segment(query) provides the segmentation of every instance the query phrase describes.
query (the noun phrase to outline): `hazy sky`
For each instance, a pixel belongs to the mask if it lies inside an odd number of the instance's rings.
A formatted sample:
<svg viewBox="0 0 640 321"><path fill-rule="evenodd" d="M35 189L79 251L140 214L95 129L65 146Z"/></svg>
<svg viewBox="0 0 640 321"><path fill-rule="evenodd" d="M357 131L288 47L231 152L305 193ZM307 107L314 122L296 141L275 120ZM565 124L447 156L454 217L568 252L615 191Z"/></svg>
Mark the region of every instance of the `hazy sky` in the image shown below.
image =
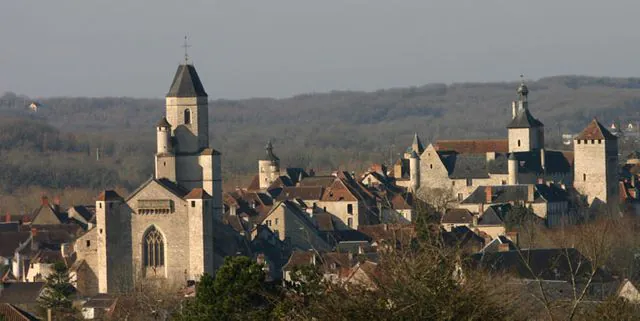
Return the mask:
<svg viewBox="0 0 640 321"><path fill-rule="evenodd" d="M510 0L198 0L110 0L43 0L39 1L0 0L0 92L9 90L32 96L116 96L161 97L167 92L174 72L183 57L182 41L185 34L191 39L190 55L211 98L239 98L259 96L281 97L306 92L321 92L337 89L367 90L441 82L516 80L521 72L531 79L559 74L578 74L612 76L640 76L639 0L548 0L526 1Z"/></svg>

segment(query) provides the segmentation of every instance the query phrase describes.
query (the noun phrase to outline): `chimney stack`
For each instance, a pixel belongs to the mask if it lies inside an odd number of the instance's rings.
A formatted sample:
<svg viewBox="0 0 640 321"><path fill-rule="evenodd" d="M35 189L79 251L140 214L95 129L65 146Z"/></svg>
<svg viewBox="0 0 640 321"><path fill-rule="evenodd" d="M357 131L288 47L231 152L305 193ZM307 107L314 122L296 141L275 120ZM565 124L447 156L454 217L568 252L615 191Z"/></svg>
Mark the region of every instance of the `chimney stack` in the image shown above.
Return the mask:
<svg viewBox="0 0 640 321"><path fill-rule="evenodd" d="M534 185L532 184L528 184L527 187L527 202L528 202L532 203L534 200Z"/></svg>
<svg viewBox="0 0 640 321"><path fill-rule="evenodd" d="M491 204L492 202L492 187L490 186L486 186L485 189L485 203L487 204Z"/></svg>

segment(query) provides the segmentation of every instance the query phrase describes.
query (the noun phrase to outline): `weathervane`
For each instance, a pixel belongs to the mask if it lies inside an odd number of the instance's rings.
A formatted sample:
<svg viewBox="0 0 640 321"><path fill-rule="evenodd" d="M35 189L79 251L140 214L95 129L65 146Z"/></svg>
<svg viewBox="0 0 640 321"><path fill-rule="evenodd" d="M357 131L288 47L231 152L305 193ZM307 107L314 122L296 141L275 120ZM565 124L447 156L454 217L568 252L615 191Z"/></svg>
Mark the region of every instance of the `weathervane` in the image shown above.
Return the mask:
<svg viewBox="0 0 640 321"><path fill-rule="evenodd" d="M188 44L188 38L185 34L184 39L184 43L182 47L184 48L184 52L185 64L188 64L189 59L188 52L188 48L192 46Z"/></svg>

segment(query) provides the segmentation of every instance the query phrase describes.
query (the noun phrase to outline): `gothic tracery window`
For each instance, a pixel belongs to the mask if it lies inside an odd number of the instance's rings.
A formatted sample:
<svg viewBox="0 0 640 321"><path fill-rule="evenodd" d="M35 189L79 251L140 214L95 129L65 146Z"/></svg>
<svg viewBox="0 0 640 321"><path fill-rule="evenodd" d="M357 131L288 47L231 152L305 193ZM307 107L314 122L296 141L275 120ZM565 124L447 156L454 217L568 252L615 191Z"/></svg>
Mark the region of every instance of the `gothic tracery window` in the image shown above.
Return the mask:
<svg viewBox="0 0 640 321"><path fill-rule="evenodd" d="M144 265L147 267L152 267L154 268L164 266L164 240L162 234L153 226L145 233L143 245L144 255Z"/></svg>

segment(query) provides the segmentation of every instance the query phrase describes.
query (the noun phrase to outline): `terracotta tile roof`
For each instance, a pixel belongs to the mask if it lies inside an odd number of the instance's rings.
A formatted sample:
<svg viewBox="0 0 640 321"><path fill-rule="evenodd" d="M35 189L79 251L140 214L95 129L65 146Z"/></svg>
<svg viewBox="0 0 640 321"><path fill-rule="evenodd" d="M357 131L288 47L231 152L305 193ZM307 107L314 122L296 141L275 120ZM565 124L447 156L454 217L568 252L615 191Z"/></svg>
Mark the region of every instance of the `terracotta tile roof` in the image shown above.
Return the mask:
<svg viewBox="0 0 640 321"><path fill-rule="evenodd" d="M13 305L5 303L1 303L0 306L0 319L7 321L36 321L41 320L27 312L22 310L19 308Z"/></svg>
<svg viewBox="0 0 640 321"><path fill-rule="evenodd" d="M183 197L186 199L211 199L211 197L204 189L200 188L194 188L185 196Z"/></svg>
<svg viewBox="0 0 640 321"><path fill-rule="evenodd" d="M404 224L379 224L375 225L358 225L358 231L366 235L376 242L387 241L393 241L393 240L401 242L402 244L406 244L414 238L416 234L415 231L415 226Z"/></svg>
<svg viewBox="0 0 640 321"><path fill-rule="evenodd" d="M253 191L260 190L259 179L259 175L255 175L252 179L249 185L247 186L247 190L249 191Z"/></svg>
<svg viewBox="0 0 640 321"><path fill-rule="evenodd" d="M573 139L578 140L589 140L593 139L598 140L615 140L618 138L612 134L608 129L600 123L594 118L580 134Z"/></svg>
<svg viewBox="0 0 640 321"><path fill-rule="evenodd" d="M454 151L458 153L465 153L478 154L490 152L502 153L506 153L509 151L508 144L508 139L485 139L483 140L439 140L435 142L434 147L437 151Z"/></svg>
<svg viewBox="0 0 640 321"><path fill-rule="evenodd" d="M282 269L285 270L292 270L294 267L310 265L314 263L314 258L316 254L310 251L294 251L289 258L289 259Z"/></svg>
<svg viewBox="0 0 640 321"><path fill-rule="evenodd" d="M122 201L123 199L118 193L112 190L105 190L99 194L96 200L99 201Z"/></svg>

